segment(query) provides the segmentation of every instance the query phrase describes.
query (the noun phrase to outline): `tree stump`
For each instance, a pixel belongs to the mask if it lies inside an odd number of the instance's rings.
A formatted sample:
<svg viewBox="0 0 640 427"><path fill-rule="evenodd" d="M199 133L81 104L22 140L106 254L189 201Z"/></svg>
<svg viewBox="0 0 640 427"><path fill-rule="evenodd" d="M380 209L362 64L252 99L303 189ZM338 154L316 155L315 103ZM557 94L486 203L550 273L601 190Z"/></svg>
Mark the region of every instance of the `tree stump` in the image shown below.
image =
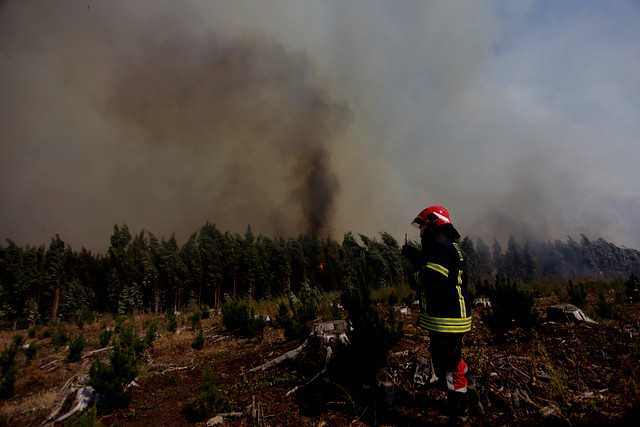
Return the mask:
<svg viewBox="0 0 640 427"><path fill-rule="evenodd" d="M562 304L560 305L555 305L548 307L546 312L548 321L565 323L578 321L582 321L590 323L597 323L591 319L587 316L577 307L571 304Z"/></svg>

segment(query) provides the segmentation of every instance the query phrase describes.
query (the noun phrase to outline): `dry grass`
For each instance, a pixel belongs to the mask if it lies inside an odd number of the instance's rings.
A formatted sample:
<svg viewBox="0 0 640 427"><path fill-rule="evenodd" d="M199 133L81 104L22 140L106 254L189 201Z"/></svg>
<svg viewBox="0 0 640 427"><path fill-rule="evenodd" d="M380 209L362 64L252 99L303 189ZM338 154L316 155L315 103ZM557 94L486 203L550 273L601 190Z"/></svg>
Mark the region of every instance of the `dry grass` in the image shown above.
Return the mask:
<svg viewBox="0 0 640 427"><path fill-rule="evenodd" d="M61 390L51 389L53 390L40 391L20 399L11 399L7 401L3 401L0 407L0 417L10 419L12 415L19 413L24 413L36 410L49 409L53 407L59 400L61 396Z"/></svg>

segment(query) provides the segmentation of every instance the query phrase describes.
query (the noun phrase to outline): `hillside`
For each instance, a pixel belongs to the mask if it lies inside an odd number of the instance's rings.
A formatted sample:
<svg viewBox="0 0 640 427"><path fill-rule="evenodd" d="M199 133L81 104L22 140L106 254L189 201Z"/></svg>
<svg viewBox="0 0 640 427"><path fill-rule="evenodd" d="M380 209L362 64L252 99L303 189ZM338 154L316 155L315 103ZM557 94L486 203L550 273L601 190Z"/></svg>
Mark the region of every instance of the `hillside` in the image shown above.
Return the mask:
<svg viewBox="0 0 640 427"><path fill-rule="evenodd" d="M308 381L323 368L324 355L306 351L297 359L257 373L249 370L294 348L299 344L284 341L282 329L267 327L263 340L235 338L224 331L219 313L203 320L205 344L201 351L191 348L194 337L186 313L180 314L177 332L167 332L164 318L145 315L130 320L142 333L153 319L158 323L158 335L151 348L142 359L131 403L127 409L95 419L104 425L204 425L205 421L197 421L192 405L203 390L203 371L208 364L217 378L216 383L227 398L226 412L244 412L238 416L225 418L229 425L385 425L445 425L444 393L430 387L422 371L428 344L414 326L418 308L414 304L408 311L395 307L398 317L404 324L404 337L391 352L379 382L394 382L386 387L392 402L387 406L382 389L358 394L340 386L336 380L326 381L322 378L295 393L287 394L293 388ZM556 298L540 298L535 301L540 316L531 337L518 330L496 338L485 324L486 307L475 309L474 327L466 339L465 357L471 367L485 414L475 414L471 425L533 425L564 424L593 425L614 424L638 415L640 396L640 375L637 370L640 344L638 338L640 313L638 304L621 304L615 307L617 320L600 320L597 324L547 322L544 316L545 308L560 301ZM99 351L98 336L105 326L113 326L113 321L106 317L84 327L66 326L70 337L83 333L87 341L81 361L70 363L66 361L68 350L63 347L55 349L50 339L39 333L25 341L37 345L37 357L28 365L22 352L18 356L19 375L14 396L0 405L1 425L38 425L44 421L61 398L63 387L73 380L82 382L93 360L105 357L105 351ZM27 331L2 331L0 347L7 348L15 332L27 337ZM254 401L254 418L246 409Z"/></svg>

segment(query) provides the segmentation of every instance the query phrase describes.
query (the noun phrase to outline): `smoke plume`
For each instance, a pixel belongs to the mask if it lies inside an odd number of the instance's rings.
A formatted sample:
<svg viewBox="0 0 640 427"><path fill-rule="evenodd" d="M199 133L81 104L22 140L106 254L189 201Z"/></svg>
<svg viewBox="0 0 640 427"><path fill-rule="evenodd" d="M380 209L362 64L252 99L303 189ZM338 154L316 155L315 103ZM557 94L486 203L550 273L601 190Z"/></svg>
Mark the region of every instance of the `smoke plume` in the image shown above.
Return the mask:
<svg viewBox="0 0 640 427"><path fill-rule="evenodd" d="M187 195L205 179L202 190L181 201L185 209L203 209L202 203L210 202L212 215L222 206L233 215L272 232L288 234L303 231L318 234L330 230L336 192L339 188L336 175L331 169L330 151L349 122L351 113L347 107L332 100L318 83L305 57L287 52L285 48L269 40L254 38L231 38L212 33L198 40L181 37L140 45L114 74L104 108L130 134L127 138L134 141L148 157L172 155L177 145L183 158L166 159L165 169L153 177L158 181L144 185L170 186L173 193ZM135 171L128 181L146 180L148 176L139 177ZM153 168L153 162L144 165L145 169Z"/></svg>
<svg viewBox="0 0 640 427"><path fill-rule="evenodd" d="M242 234L250 223L255 234L290 236L307 232L339 239L347 230L375 237L383 230L401 240L405 233L417 238L410 222L419 211L432 204L447 207L460 234L487 241L515 239L562 240L567 236L601 238L632 247L640 246L640 181L637 169L640 98L638 41L640 8L634 0L614 2L473 2L354 0L346 1L270 0L268 8L260 1L137 0L77 1L0 0L0 238L10 238L20 245L46 243L57 233L74 249L106 250L115 223L167 237L173 232L181 243L209 220L221 230Z"/></svg>

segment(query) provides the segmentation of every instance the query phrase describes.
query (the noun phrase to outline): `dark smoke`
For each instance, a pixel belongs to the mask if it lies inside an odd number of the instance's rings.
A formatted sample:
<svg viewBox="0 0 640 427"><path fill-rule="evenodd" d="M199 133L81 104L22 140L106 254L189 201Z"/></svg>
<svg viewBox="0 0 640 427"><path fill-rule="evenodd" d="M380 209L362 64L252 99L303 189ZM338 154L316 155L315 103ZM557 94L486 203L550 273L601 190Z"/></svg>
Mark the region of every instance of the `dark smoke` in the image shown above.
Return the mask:
<svg viewBox="0 0 640 427"><path fill-rule="evenodd" d="M172 170L157 175L158 184L170 186L173 192L187 196L197 184L194 180L210 179L208 194L196 193L181 202L195 209L205 207L200 201L210 199L212 216L228 209L229 215L268 231L287 234L303 231L319 235L330 231L335 197L339 187L337 177L332 171L330 152L338 137L349 125L351 113L348 108L333 101L317 81L306 58L286 51L281 45L258 38L230 38L217 33L196 40L178 37L155 41L147 40L130 52L113 77L105 108L112 117L127 128L127 136L144 151L159 151L169 155L177 150L183 158L175 158L176 164L165 163ZM144 164L144 168L153 168L154 164Z"/></svg>

